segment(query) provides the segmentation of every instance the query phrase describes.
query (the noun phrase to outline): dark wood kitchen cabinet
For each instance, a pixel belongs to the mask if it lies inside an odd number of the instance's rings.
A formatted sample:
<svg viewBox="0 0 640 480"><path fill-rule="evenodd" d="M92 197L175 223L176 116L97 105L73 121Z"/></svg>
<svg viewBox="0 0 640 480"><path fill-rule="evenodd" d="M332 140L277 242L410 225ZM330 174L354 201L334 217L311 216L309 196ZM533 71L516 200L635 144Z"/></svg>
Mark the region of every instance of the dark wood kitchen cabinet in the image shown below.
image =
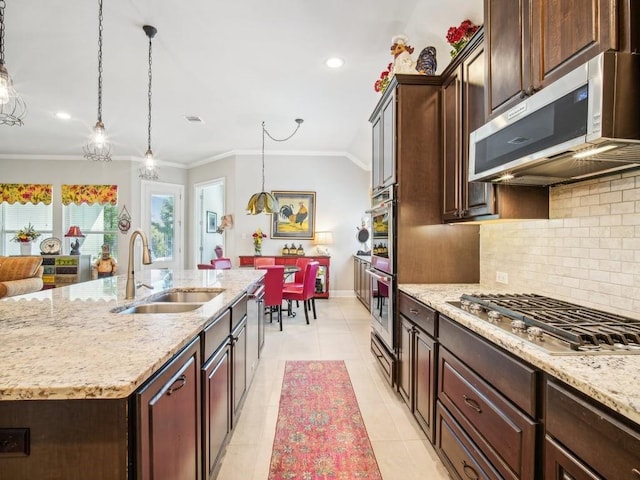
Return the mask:
<svg viewBox="0 0 640 480"><path fill-rule="evenodd" d="M637 480L640 476L640 430L637 424L633 426L615 413L558 381L547 379L545 395L545 423L546 431L544 447L545 451L545 480L560 480L571 479L580 480L604 478L608 479Z"/></svg>
<svg viewBox="0 0 640 480"><path fill-rule="evenodd" d="M485 55L482 29L480 29L465 48L443 74L444 80L442 89L443 117L443 221L449 222L476 221L480 220L548 218L548 187L542 187L495 185L489 182L468 182L469 160L469 134L484 124L485 118Z"/></svg>
<svg viewBox="0 0 640 480"><path fill-rule="evenodd" d="M529 479L539 478L536 472L536 437L539 430L537 400L537 390L538 372L445 316L439 314L438 329L438 383L436 417L436 450L451 472L455 472L462 478L496 478Z"/></svg>
<svg viewBox="0 0 640 480"><path fill-rule="evenodd" d="M371 283L370 278L366 271L370 266L370 262L354 256L354 291L359 301L369 310L370 308L370 301Z"/></svg>
<svg viewBox="0 0 640 480"><path fill-rule="evenodd" d="M391 89L389 94L372 120L372 188L374 192L391 185L395 183L396 177L395 144L395 122L396 100L395 89Z"/></svg>
<svg viewBox="0 0 640 480"><path fill-rule="evenodd" d="M135 476L136 480L147 480L173 478L198 480L202 478L201 449L201 404L199 375L200 367L200 337L195 339L158 372L134 395L136 432L135 439L136 459Z"/></svg>
<svg viewBox="0 0 640 480"><path fill-rule="evenodd" d="M434 438L434 420L436 365L436 343L434 338L437 326L437 312L402 292L398 292L398 303L399 319L401 323L401 336L398 360L398 390L429 440L433 442Z"/></svg>
<svg viewBox="0 0 640 480"><path fill-rule="evenodd" d="M611 49L630 49L635 42L629 28L637 18L637 7L632 0L484 0L484 25L486 37L487 61L487 115L493 116L508 110L524 98L533 94L601 52Z"/></svg>
<svg viewBox="0 0 640 480"><path fill-rule="evenodd" d="M232 379L232 428L235 428L242 404L248 387L247 342L247 295L245 294L231 306L231 320L232 328L230 341L231 345Z"/></svg>

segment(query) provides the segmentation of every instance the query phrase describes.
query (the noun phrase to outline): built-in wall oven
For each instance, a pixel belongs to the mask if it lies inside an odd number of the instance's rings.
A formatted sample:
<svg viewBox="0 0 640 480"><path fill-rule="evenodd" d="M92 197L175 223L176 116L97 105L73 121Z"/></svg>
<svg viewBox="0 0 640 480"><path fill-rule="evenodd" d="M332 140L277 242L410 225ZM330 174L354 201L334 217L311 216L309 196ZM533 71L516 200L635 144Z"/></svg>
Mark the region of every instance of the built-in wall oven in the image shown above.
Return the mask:
<svg viewBox="0 0 640 480"><path fill-rule="evenodd" d="M394 192L393 187L388 187L375 195L372 200L371 216L372 246L371 266L368 272L371 284L369 300L372 320L372 329L374 334L383 343L390 354L394 355L395 341L395 335L393 302L394 280L395 275L394 266L393 238L394 232Z"/></svg>

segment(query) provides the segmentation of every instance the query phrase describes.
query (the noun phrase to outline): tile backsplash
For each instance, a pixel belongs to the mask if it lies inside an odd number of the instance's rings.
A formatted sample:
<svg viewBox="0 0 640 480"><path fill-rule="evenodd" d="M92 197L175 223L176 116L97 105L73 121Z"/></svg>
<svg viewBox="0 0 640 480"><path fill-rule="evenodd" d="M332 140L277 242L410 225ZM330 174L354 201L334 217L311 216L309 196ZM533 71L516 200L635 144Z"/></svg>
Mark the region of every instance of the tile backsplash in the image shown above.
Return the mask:
<svg viewBox="0 0 640 480"><path fill-rule="evenodd" d="M480 227L480 282L489 286L505 286L496 282L496 276L508 278L508 288L521 292L542 294L640 319L640 172L633 172L550 188L550 219L484 224Z"/></svg>

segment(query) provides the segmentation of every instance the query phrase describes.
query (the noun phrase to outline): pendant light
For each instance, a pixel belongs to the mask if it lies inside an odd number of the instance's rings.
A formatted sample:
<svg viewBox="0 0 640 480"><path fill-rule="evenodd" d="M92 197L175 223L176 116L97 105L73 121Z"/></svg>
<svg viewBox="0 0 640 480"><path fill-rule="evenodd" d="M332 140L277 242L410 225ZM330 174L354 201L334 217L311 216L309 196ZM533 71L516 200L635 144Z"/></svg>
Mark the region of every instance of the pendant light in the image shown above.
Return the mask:
<svg viewBox="0 0 640 480"><path fill-rule="evenodd" d="M105 127L102 121L102 54L103 10L103 1L99 0L99 13L98 18L99 22L98 35L98 104L97 121L94 127L92 135L87 144L83 147L84 157L89 160L107 162L111 161L110 145L107 140L106 136Z"/></svg>
<svg viewBox="0 0 640 480"><path fill-rule="evenodd" d="M264 120L262 123L262 148L261 152L262 170L262 190L259 192L252 195L245 210L251 215L256 215L262 213L270 214L277 213L279 206L277 201L271 193L265 191L265 176L264 157L265 135L277 142L283 142L288 140L293 137L300 127L304 120L299 118L294 120L297 124L295 129L290 135L285 138L281 139L274 138L266 129Z"/></svg>
<svg viewBox="0 0 640 480"><path fill-rule="evenodd" d="M15 90L13 86L13 82L5 66L4 51L4 36L5 32L4 19L4 12L6 4L4 0L0 0L0 125L16 126L22 126L27 111L25 102Z"/></svg>
<svg viewBox="0 0 640 480"><path fill-rule="evenodd" d="M158 180L158 171L154 163L153 153L151 147L151 121L152 99L152 40L157 32L157 28L144 24L143 29L149 40L148 55L148 147L145 156L145 166L139 170L139 178L146 180Z"/></svg>

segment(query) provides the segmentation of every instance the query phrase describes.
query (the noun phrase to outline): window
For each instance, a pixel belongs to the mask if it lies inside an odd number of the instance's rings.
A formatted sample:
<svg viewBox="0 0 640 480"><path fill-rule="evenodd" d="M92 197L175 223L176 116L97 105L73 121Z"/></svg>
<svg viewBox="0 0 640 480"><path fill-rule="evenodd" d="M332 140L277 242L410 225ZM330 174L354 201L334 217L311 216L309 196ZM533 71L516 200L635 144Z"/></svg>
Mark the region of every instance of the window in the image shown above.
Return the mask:
<svg viewBox="0 0 640 480"><path fill-rule="evenodd" d="M53 209L51 204L48 205L41 203L35 205L31 203L24 204L16 203L10 204L3 201L0 205L0 229L1 233L0 242L0 253L5 256L14 255L20 255L20 245L16 242L12 242L11 240L17 231L24 228L31 222L37 232L41 233L41 236L36 240L35 245L39 245L42 240L52 235L53 229ZM34 254L38 251L35 247L33 250Z"/></svg>
<svg viewBox="0 0 640 480"><path fill-rule="evenodd" d="M117 249L118 245L118 220L117 205L107 204L104 205L83 203L79 205L72 203L64 207L64 232L66 233L70 226L79 226L81 233L85 235L84 239L80 239L80 250L81 254L90 254L93 262L101 255L101 248L103 244L109 245L111 254L117 261L118 255ZM76 239L69 239L71 244Z"/></svg>

